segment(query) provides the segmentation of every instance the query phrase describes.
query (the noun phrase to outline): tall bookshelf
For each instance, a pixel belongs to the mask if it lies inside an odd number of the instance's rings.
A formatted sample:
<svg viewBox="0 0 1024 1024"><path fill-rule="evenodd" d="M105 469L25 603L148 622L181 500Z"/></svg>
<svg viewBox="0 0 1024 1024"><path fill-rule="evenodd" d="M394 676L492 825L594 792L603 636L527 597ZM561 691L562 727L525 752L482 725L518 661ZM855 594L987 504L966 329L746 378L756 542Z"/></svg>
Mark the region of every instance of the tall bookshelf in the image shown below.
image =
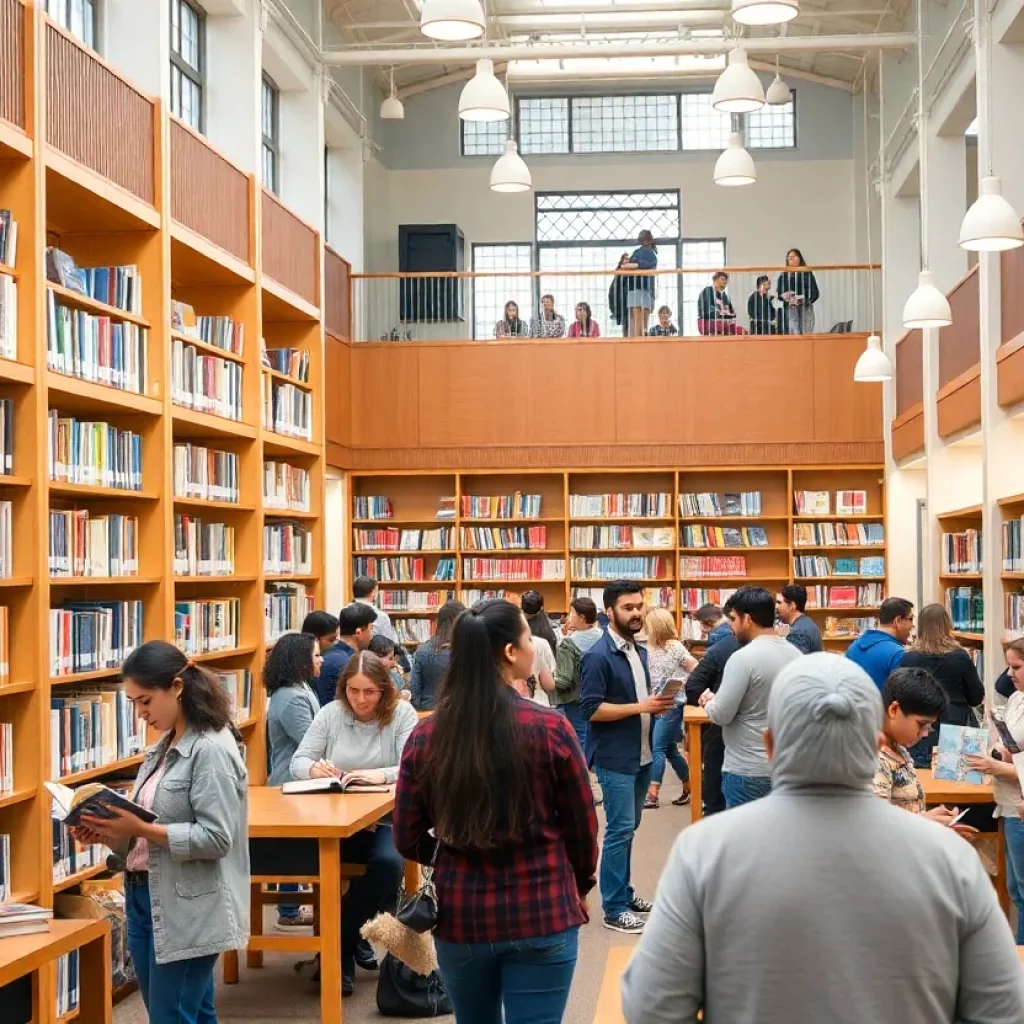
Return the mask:
<svg viewBox="0 0 1024 1024"><path fill-rule="evenodd" d="M540 591L550 614L565 612L576 590L599 591L615 574L592 573L604 567L581 559L626 557L657 560L640 565L635 577L648 591L649 603L664 603L675 612L678 627L701 601L687 602L687 591L729 589L757 583L775 591L795 580L807 586L879 584L884 595L885 577L847 573L839 576L803 577L795 575L796 555L813 554L835 557L887 556L887 543L856 545L797 544L794 526L802 522L884 524L885 513L881 466L843 466L839 467L791 467L521 471L413 472L352 472L347 537L353 577L358 574L360 557L423 558L424 581L412 583L380 579L384 603L389 602L387 591L448 590L462 600L472 591L505 591L517 597L528 589ZM433 529L441 525L452 527L452 543L442 551L370 551L360 543L360 531L390 528L396 530ZM495 557L565 561L565 572L562 578L492 576L474 579L466 560ZM726 493L760 491L759 515L683 515L680 511L680 494L714 493L720 501ZM482 527L544 527L543 548L478 551L467 545L464 530ZM667 501L654 503L650 516L611 512L601 515L573 514L573 496L602 494L667 495ZM702 547L685 544L684 527L760 527L768 544L756 547ZM511 495L540 495L540 508L527 516L511 518L480 518L465 514L464 500L471 497ZM716 577L696 575L682 559L733 554L745 558L745 574ZM597 527L642 528L641 545L612 549L594 546L594 534L579 533ZM877 604L834 607L825 603L807 610L823 628L830 618L870 618L877 613ZM794 490L830 491L832 513L800 516L795 512ZM865 491L864 510L856 515L837 515L833 501L837 490ZM354 512L358 498L385 497L391 504L391 518L358 518ZM454 579L444 583L430 579L442 558L455 559ZM454 499L457 516L446 521L436 519L442 499ZM824 634L829 649L841 650L853 637ZM430 618L437 612L388 611L391 615Z"/></svg>
<svg viewBox="0 0 1024 1024"><path fill-rule="evenodd" d="M1001 548L1003 560L1000 573L1005 628L1002 641L1009 642L1024 636L1024 561L1024 545L1019 541L1024 533L1024 494L1015 494L999 500L998 505L1003 534ZM1008 535L1012 523L1013 534Z"/></svg>
<svg viewBox="0 0 1024 1024"><path fill-rule="evenodd" d="M169 140L177 129L157 100L143 96L32 5L25 5L24 76L26 118L21 127L0 119L0 209L10 209L18 225L17 263L0 269L17 287L17 357L0 360L0 398L13 400L13 465L0 478L0 501L10 501L14 543L11 573L0 581L0 606L9 609L8 677L0 685L0 721L14 725L14 789L0 795L0 834L11 835L10 899L52 905L53 897L106 870L101 864L54 883L51 868L50 800L41 783L51 778L50 701L82 688L117 684L117 667L65 674L51 673L51 608L69 602L138 600L143 608L143 639L175 639L176 603L212 599L239 599L237 638L193 657L216 671L247 670L252 681L249 711L239 722L253 784L265 780L264 697L259 674L269 645L265 622L265 594L282 586L299 585L314 602L323 594L323 333L319 306L264 273L260 192L253 178L234 168L202 140L194 144L240 182L247 199L248 239L241 258L180 222L188 213L178 210L181 164L172 172ZM152 203L58 150L47 130L48 82L64 70L45 67L49 54L71 51L114 89L123 89L152 108ZM47 301L142 328L148 332L148 371L141 395L48 368ZM50 480L48 447L50 410L81 420L106 422L141 435L141 491ZM138 572L131 577L51 577L48 556L50 509L138 517ZM241 368L242 413L237 420L183 406L172 388L172 354L176 340ZM82 267L136 265L143 281L140 311L133 314L84 297L46 280L45 247L56 246ZM231 502L175 493L174 447L186 443L232 453L238 460L238 501ZM234 528L234 571L218 575L175 573L175 515L184 515ZM261 398L266 380L293 386L311 397L310 439L279 433L263 420ZM245 327L240 355L195 340L172 328L172 301L190 304L200 316L228 316ZM264 567L264 526L289 523L310 533L310 564L299 574L270 574ZM301 509L272 507L264 500L264 460L281 461L308 473L308 506ZM262 365L261 338L268 349L294 348L308 353L308 380L298 381ZM137 755L58 777L67 784L134 775L142 757Z"/></svg>
<svg viewBox="0 0 1024 1024"><path fill-rule="evenodd" d="M980 599L982 591L981 540L982 508L979 504L938 514L940 552L936 561L939 568L938 591L941 600L951 612L954 636L963 645L980 669L984 642L983 617L977 616L968 621L960 621L963 615L971 616L970 607L973 603L969 597L967 609L962 599L956 601L957 595L978 594ZM943 553L947 537L958 536L963 537L975 532L978 537L977 563L969 565L951 560ZM959 617L956 611L958 607L962 609Z"/></svg>

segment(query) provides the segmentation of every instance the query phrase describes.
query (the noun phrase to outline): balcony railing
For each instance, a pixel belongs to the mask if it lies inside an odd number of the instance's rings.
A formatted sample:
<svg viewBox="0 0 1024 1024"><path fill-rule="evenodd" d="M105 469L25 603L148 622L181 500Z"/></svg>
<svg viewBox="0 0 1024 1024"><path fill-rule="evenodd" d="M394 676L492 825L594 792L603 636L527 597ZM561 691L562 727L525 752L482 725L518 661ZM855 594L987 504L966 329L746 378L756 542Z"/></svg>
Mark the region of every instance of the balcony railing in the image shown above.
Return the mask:
<svg viewBox="0 0 1024 1024"><path fill-rule="evenodd" d="M751 334L810 334L868 332L880 323L878 265L847 265L800 268L796 278L786 277L787 268L661 269L657 271L561 271L403 274L397 273L353 274L355 341L515 340L524 337L628 337L660 332L659 308L669 307L667 332L687 337ZM712 277L723 272L729 275L724 290L716 289ZM589 306L591 326L577 317L579 304ZM515 303L518 315L505 315L507 303ZM875 310L871 309L871 276L874 280Z"/></svg>
<svg viewBox="0 0 1024 1024"><path fill-rule="evenodd" d="M25 128L24 57L25 7L21 0L0 0L0 118L21 128Z"/></svg>
<svg viewBox="0 0 1024 1024"><path fill-rule="evenodd" d="M300 219L271 193L264 189L262 193L262 245L263 273L313 305L318 305L318 284L319 266L318 261L319 237L316 231Z"/></svg>
<svg viewBox="0 0 1024 1024"><path fill-rule="evenodd" d="M351 340L351 265L327 245L324 250L324 323L327 333L340 340Z"/></svg>

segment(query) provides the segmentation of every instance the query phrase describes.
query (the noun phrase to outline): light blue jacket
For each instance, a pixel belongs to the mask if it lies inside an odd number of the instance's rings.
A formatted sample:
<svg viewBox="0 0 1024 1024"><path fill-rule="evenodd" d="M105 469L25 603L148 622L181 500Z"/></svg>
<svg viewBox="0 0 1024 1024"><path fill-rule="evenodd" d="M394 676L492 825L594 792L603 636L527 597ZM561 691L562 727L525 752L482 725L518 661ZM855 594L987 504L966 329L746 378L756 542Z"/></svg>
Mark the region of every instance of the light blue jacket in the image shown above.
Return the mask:
<svg viewBox="0 0 1024 1024"><path fill-rule="evenodd" d="M297 686L281 686L271 695L267 712L268 770L268 786L276 786L291 780L290 762L320 708L319 699L309 685L304 683Z"/></svg>

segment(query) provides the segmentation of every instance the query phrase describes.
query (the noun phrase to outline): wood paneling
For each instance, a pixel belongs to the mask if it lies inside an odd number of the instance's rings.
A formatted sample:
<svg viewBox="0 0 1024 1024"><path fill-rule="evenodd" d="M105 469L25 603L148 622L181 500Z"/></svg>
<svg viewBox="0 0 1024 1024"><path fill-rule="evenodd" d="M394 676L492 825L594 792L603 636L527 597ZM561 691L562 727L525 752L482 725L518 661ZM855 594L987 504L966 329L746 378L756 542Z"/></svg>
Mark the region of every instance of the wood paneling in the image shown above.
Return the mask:
<svg viewBox="0 0 1024 1024"><path fill-rule="evenodd" d="M326 332L336 338L347 340L351 340L351 265L329 247L324 246L324 323Z"/></svg>
<svg viewBox="0 0 1024 1024"><path fill-rule="evenodd" d="M997 352L997 393L999 406L1010 406L1024 401L1024 333L1015 340L1002 346Z"/></svg>
<svg viewBox="0 0 1024 1024"><path fill-rule="evenodd" d="M923 403L919 402L916 406L908 410L892 421L891 430L892 454L894 461L899 461L924 450L924 424Z"/></svg>
<svg viewBox="0 0 1024 1024"><path fill-rule="evenodd" d="M52 23L46 22L46 124L47 142L57 150L150 204L154 203L154 103L126 82L95 54Z"/></svg>
<svg viewBox="0 0 1024 1024"><path fill-rule="evenodd" d="M170 118L170 133L171 216L181 224L196 232L247 264L251 264L249 182L247 176L212 148L203 138L176 119Z"/></svg>
<svg viewBox="0 0 1024 1024"><path fill-rule="evenodd" d="M319 306L319 266L318 262L319 240L318 233L294 214L271 193L264 189L262 193L262 272L314 306Z"/></svg>
<svg viewBox="0 0 1024 1024"><path fill-rule="evenodd" d="M896 373L895 377L896 397L896 414L900 416L923 401L923 335L920 329L910 331L896 343Z"/></svg>
<svg viewBox="0 0 1024 1024"><path fill-rule="evenodd" d="M939 388L949 384L980 362L978 271L976 265L948 294L953 320L952 325L939 331Z"/></svg>
<svg viewBox="0 0 1024 1024"><path fill-rule="evenodd" d="M0 118L21 128L25 128L24 57L24 34L25 8L20 0L0 0Z"/></svg>
<svg viewBox="0 0 1024 1024"><path fill-rule="evenodd" d="M1005 345L1024 333L1024 248L1020 247L1000 253L1001 279L1001 342Z"/></svg>
<svg viewBox="0 0 1024 1024"><path fill-rule="evenodd" d="M324 399L325 430L327 443L347 447L352 444L351 415L351 346L328 335L325 340L325 379L326 385Z"/></svg>
<svg viewBox="0 0 1024 1024"><path fill-rule="evenodd" d="M420 353L418 346L394 345L390 346L355 346L351 355L351 387L350 391L352 443L353 447L415 447L419 445L419 393L418 382ZM325 382L325 392L330 394L336 385L329 377Z"/></svg>
<svg viewBox="0 0 1024 1024"><path fill-rule="evenodd" d="M811 343L814 373L812 391L814 416L813 435L817 437L842 437L849 440L875 441L880 437L880 427L883 422L883 387L881 383L855 383L853 377L857 361L864 349L864 343L860 335L853 339L843 336L836 336L831 343ZM806 403L806 393L799 400Z"/></svg>
<svg viewBox="0 0 1024 1024"><path fill-rule="evenodd" d="M981 418L980 368L975 366L939 390L937 397L937 426L939 437L949 437L980 424Z"/></svg>

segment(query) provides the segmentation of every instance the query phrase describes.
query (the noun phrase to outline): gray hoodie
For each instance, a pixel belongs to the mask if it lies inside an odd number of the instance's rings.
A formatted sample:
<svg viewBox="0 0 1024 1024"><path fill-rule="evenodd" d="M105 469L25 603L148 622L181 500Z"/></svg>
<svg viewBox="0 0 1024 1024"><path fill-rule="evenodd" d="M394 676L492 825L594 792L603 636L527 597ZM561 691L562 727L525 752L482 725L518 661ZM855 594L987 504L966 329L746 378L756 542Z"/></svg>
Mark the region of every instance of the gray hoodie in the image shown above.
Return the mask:
<svg viewBox="0 0 1024 1024"><path fill-rule="evenodd" d="M629 1024L691 1024L703 1008L705 1024L1018 1024L1024 1020L1024 977L1008 924L975 850L950 829L879 800L871 792L882 712L878 690L863 670L841 656L821 652L800 658L778 674L769 697L768 723L775 740L772 795L689 826L677 839L659 884L653 912L622 982L623 1007Z"/></svg>

